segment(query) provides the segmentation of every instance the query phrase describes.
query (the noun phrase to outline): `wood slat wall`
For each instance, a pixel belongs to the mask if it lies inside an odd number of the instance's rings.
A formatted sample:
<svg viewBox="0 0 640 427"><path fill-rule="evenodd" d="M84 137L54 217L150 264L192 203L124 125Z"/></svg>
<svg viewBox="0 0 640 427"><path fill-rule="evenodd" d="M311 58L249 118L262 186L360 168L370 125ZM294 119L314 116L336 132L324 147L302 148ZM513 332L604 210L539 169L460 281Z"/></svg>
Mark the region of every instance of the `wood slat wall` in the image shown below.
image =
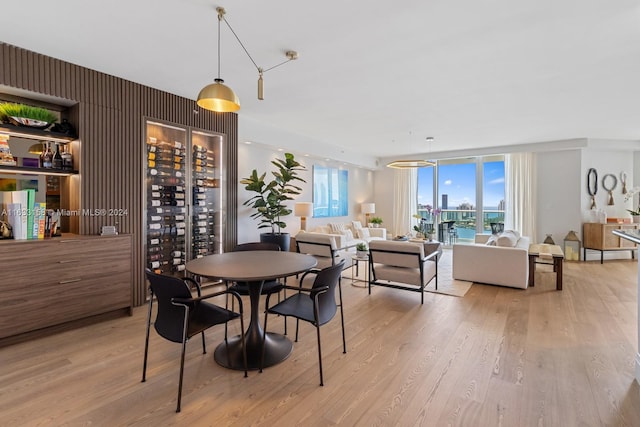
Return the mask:
<svg viewBox="0 0 640 427"><path fill-rule="evenodd" d="M0 42L0 84L26 92L22 97L32 93L35 98L44 95L75 102L71 112L81 143L79 162L80 167L79 200L72 198L70 207L80 209L128 209L128 215L119 217L101 216L80 216L76 227L80 234L99 234L102 226L117 224L119 232L132 234L134 243L132 264L134 280L132 290L134 306L142 305L146 297L146 288L143 273L144 265L143 242L145 234L142 228L144 211L143 200L145 142L144 137L144 120L149 119L161 120L226 135L227 193L227 226L224 245L225 250L232 248L237 240L237 115L233 113L215 113L199 108L195 101L69 63Z"/></svg>

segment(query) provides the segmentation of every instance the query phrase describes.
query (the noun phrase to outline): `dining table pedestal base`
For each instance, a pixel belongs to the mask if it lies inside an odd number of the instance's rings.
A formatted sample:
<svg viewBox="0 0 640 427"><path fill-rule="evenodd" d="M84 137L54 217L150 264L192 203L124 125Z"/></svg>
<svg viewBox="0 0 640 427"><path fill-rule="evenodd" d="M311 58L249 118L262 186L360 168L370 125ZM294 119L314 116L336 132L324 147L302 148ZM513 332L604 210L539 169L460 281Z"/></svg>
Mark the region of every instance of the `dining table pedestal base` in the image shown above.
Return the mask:
<svg viewBox="0 0 640 427"><path fill-rule="evenodd" d="M218 345L214 353L214 360L220 365L224 367L236 370L244 370L244 366L242 350L242 342L239 335L236 335ZM293 345L292 341L282 334L268 332L266 336L264 362L263 367L265 368L276 365L288 358L292 351ZM262 348L262 341L261 336L258 340L252 339L251 334L248 334L247 339L247 369L252 370L256 370L260 369Z"/></svg>

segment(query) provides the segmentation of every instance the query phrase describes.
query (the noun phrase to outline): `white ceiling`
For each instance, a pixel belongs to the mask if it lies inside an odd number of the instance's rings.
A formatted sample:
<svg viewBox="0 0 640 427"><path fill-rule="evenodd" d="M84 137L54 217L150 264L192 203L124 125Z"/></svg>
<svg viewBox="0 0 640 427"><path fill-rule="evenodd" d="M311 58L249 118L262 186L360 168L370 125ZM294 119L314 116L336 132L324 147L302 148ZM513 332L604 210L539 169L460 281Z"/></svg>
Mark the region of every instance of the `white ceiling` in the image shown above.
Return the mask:
<svg viewBox="0 0 640 427"><path fill-rule="evenodd" d="M215 6L226 7L227 19L259 66L267 68L285 60L284 51L297 50L301 58L265 74L265 101L256 100L257 71L227 27L222 25L222 77L241 99L240 121L285 130L307 140L381 157L492 146L523 144L580 137L635 140L640 139L640 4L635 0L408 0L400 2L351 1L245 0L218 2L207 0L115 0L100 2L82 0L23 0L3 3L0 40L195 100L199 90L217 75L217 21ZM430 147L424 140L428 135L437 139ZM262 135L245 135L261 143Z"/></svg>

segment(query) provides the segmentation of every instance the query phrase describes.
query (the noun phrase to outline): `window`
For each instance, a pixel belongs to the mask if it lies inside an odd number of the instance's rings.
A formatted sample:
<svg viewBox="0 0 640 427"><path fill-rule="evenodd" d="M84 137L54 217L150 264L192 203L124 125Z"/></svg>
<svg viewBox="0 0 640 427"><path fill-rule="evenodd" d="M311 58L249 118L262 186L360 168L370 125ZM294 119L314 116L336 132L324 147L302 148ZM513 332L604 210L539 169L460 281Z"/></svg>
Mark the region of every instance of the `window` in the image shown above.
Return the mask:
<svg viewBox="0 0 640 427"><path fill-rule="evenodd" d="M504 200L505 196L504 181L504 156L500 155L491 156L456 159L439 160L436 167L421 168L418 173L418 210L424 217L424 211L427 205L440 209L441 213L439 219L440 225L451 221L455 226L458 242L473 242L476 233L490 232L492 223L504 223ZM438 235L439 240L445 237Z"/></svg>
<svg viewBox="0 0 640 427"><path fill-rule="evenodd" d="M313 193L314 217L323 217L348 216L348 171L320 166L313 165Z"/></svg>

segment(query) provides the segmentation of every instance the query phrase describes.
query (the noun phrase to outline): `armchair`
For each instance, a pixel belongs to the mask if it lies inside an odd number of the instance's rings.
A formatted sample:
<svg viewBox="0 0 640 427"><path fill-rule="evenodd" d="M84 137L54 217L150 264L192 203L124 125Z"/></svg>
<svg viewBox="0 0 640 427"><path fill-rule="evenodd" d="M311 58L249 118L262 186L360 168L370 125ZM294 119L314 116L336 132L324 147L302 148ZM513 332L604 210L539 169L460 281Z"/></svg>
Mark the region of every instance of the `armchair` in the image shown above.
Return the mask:
<svg viewBox="0 0 640 427"><path fill-rule="evenodd" d="M341 250L346 248L339 248L336 243L334 236L315 233L300 233L296 235L296 248L297 252L307 254L315 257L318 263L316 267L318 269L323 269L336 264L345 258L340 253Z"/></svg>
<svg viewBox="0 0 640 427"><path fill-rule="evenodd" d="M435 286L437 290L437 264L438 251L425 255L424 244L408 242L384 241L372 241L369 245L371 271L369 285L369 295L372 285L411 291L421 293L421 303L424 304L424 288L435 277Z"/></svg>

